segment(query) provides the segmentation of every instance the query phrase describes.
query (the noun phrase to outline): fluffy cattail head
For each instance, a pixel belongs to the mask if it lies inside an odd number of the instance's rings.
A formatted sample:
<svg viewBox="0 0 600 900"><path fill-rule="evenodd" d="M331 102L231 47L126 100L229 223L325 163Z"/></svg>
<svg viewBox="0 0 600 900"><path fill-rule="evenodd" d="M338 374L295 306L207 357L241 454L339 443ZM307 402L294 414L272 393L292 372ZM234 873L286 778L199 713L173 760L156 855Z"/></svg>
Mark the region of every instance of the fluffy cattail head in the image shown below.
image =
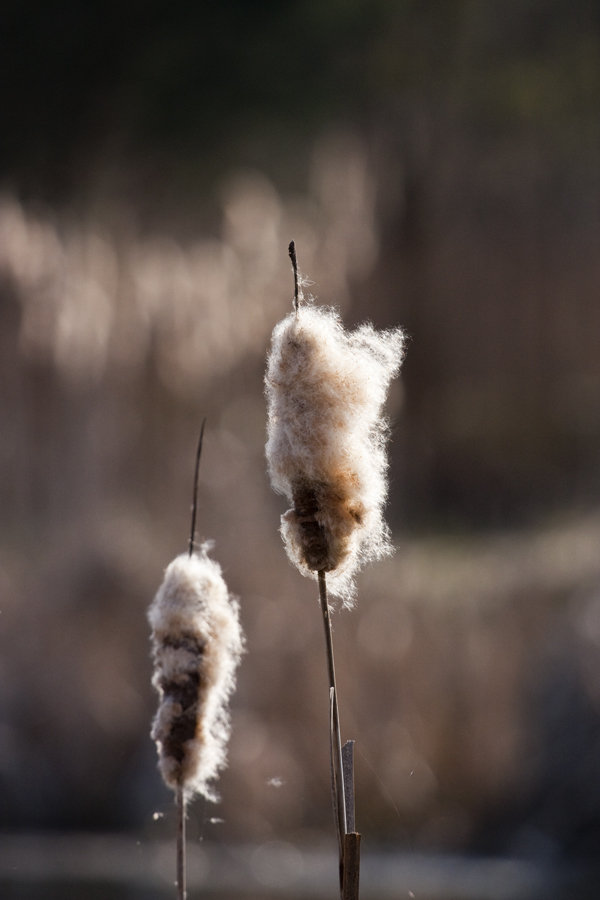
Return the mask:
<svg viewBox="0 0 600 900"><path fill-rule="evenodd" d="M353 577L361 563L390 553L389 535L382 512L387 492L386 474L387 462L384 447L387 423L381 414L390 380L398 373L403 357L404 335L400 328L378 333L368 324L346 333L334 309L304 305L275 326L267 367L268 438L266 448L269 472L273 488L286 496L293 506L282 516L282 534L289 557L304 574L327 571L329 589L350 604L354 590Z"/></svg>
<svg viewBox="0 0 600 900"><path fill-rule="evenodd" d="M175 790L181 785L187 800L199 793L212 800L218 799L212 783L226 763L226 748L230 730L228 702L235 685L235 673L243 648L243 636L239 619L239 603L229 595L219 564L208 557L205 546L198 555L179 555L168 566L162 583L147 614L151 626L154 668L153 683L159 694L159 706L152 726L152 738L156 741L161 774L167 786Z"/></svg>

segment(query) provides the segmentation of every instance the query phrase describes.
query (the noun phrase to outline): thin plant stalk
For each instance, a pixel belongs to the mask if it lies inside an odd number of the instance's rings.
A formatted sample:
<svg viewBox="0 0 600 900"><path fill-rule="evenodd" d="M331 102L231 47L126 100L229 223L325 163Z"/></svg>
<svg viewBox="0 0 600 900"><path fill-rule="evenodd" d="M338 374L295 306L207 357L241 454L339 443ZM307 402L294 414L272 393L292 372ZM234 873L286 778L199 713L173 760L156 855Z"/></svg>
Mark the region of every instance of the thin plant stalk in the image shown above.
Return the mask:
<svg viewBox="0 0 600 900"><path fill-rule="evenodd" d="M320 602L323 616L331 704L332 734L332 773L333 789L340 856L340 868L343 863L343 852L344 836L347 830L346 811L343 784L343 770L340 727L332 636L331 623L326 584L326 573L320 569L318 577Z"/></svg>
<svg viewBox="0 0 600 900"><path fill-rule="evenodd" d="M298 317L299 305L299 282L297 258L295 246L295 242L292 240L289 244L288 251L292 265L294 281L294 307L296 315Z"/></svg>
<svg viewBox="0 0 600 900"><path fill-rule="evenodd" d="M195 463L193 489L193 496L191 516L191 522L188 549L188 556L191 557L194 550L197 508L198 491L199 469L203 440L204 431L206 423L206 417L202 422L197 446Z"/></svg>
<svg viewBox="0 0 600 900"><path fill-rule="evenodd" d="M177 826L176 841L176 871L178 900L186 900L187 895L186 880L186 803L183 785L179 782L176 793ZM191 557L194 551L198 494L199 470L206 418L204 418L201 425L196 453L194 473L190 531L188 546L188 556Z"/></svg>
<svg viewBox="0 0 600 900"><path fill-rule="evenodd" d="M186 900L186 806L198 793L211 800L219 800L212 783L226 763L226 744L231 730L227 704L235 685L235 671L244 648L244 638L239 619L239 601L229 593L218 563L208 557L208 543L195 548L195 531L198 491L198 474L205 421L203 421L197 447L188 553L177 556L166 568L161 585L148 610L154 663L152 682L159 694L159 706L152 725L151 736L156 744L159 757L159 768L164 782L174 793L176 812L176 883L178 900Z"/></svg>
<svg viewBox="0 0 600 900"><path fill-rule="evenodd" d="M331 790L339 844L341 893L344 900L358 900L360 836L355 829L352 741L342 752L328 591L350 609L356 593L355 576L362 564L393 552L382 509L387 491L384 444L388 426L382 410L390 380L398 373L402 360L405 336L400 328L377 332L369 323L347 333L334 309L304 304L295 244L292 240L288 248L294 279L293 311L274 327L265 378L268 407L268 422L266 452L270 478L275 491L285 495L292 506L281 518L281 532L288 557L304 576L317 577L325 635L329 684Z"/></svg>
<svg viewBox="0 0 600 900"><path fill-rule="evenodd" d="M178 900L186 900L187 895L186 882L186 805L183 785L179 782L176 793L177 826L176 843L176 865ZM199 470L206 418L202 422L196 452L194 475L190 532L188 546L188 557L192 556L194 549L197 509Z"/></svg>
<svg viewBox="0 0 600 900"><path fill-rule="evenodd" d="M176 797L177 819L177 900L186 900L187 896L186 877L186 818L185 813L186 805L183 787L180 783L177 788Z"/></svg>
<svg viewBox="0 0 600 900"><path fill-rule="evenodd" d="M343 863L343 871L341 891L341 896L342 900L358 900L359 896L360 852L360 847L361 835L354 831L344 834Z"/></svg>
<svg viewBox="0 0 600 900"><path fill-rule="evenodd" d="M355 832L355 797L354 774L354 746L355 742L352 740L347 740L344 744L342 750L343 778L347 833Z"/></svg>

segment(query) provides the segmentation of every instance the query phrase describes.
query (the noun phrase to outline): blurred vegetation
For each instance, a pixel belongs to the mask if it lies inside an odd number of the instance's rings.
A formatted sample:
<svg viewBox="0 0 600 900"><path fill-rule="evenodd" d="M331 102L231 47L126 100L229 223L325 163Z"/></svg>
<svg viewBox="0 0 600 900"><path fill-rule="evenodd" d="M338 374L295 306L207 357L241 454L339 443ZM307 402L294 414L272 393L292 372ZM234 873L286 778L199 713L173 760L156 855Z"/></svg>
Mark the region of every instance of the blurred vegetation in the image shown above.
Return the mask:
<svg viewBox="0 0 600 900"><path fill-rule="evenodd" d="M528 127L545 131L548 138L576 153L594 148L597 139L599 11L593 0L538 2L534 0L419 2L382 0L266 2L140 2L69 3L8 0L2 10L2 60L11 85L3 103L4 132L0 160L3 171L19 185L64 196L86 184L102 164L138 166L153 159L157 167L147 174L156 178L165 164L171 176L183 168L206 191L205 170L210 163L223 171L233 165L259 163L289 178L290 160L298 165L311 141L323 128L345 122L364 129L393 127L402 109L413 104L444 122L449 115L483 135L502 138ZM407 142L410 136L398 128L397 138Z"/></svg>
<svg viewBox="0 0 600 900"><path fill-rule="evenodd" d="M262 375L271 326L287 311L293 288L285 248L293 236L319 299L339 305L348 324L369 316L378 327L401 323L412 335L403 375L389 402L392 421L390 521L399 550L394 560L364 575L357 612L336 617L343 730L358 741L358 826L374 839L411 847L502 849L545 856L597 852L600 836L598 541L600 485L599 229L600 223L600 8L592 0L233 2L60 3L6 0L0 13L0 58L6 84L0 116L0 374L2 381L0 580L3 631L0 679L2 827L125 828L160 833L152 813L167 806L147 732L153 708L145 610L171 557L185 548L194 449L199 420L209 416L201 485L201 535L214 537L230 586L241 597L249 647L235 706L230 768L223 779L222 827L198 809L198 835L242 839L302 838L330 829L324 660L315 588L289 569L276 531L282 504L265 483Z"/></svg>

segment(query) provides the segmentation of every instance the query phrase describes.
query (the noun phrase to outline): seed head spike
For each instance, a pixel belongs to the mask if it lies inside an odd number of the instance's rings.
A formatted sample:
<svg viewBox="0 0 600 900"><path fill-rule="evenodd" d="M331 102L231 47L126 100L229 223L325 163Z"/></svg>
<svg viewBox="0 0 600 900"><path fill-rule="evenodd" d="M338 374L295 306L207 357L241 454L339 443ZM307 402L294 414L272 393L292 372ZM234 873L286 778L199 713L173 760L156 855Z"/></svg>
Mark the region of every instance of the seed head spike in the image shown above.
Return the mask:
<svg viewBox="0 0 600 900"><path fill-rule="evenodd" d="M196 453L194 477L193 490L193 496L191 522L188 550L188 556L191 557L193 553L196 524L197 503L199 472L199 467L202 449L203 437L206 421L205 417L202 422L199 437Z"/></svg>
<svg viewBox="0 0 600 900"><path fill-rule="evenodd" d="M296 251L295 246L295 242L292 240L289 244L288 250L292 265L294 278L294 308L297 315L299 306L299 290L298 271Z"/></svg>
<svg viewBox="0 0 600 900"><path fill-rule="evenodd" d="M378 332L368 323L351 332L344 329L338 313L331 308L305 305L301 316L293 311L275 326L267 363L266 384L268 419L267 461L273 489L287 497L293 506L282 517L281 532L289 557L302 573L313 577L321 570L328 573L328 591L350 605L354 590L354 576L364 563L383 557L392 551L389 531L382 514L387 492L386 421L383 410L389 384L400 368L405 338L401 328Z"/></svg>

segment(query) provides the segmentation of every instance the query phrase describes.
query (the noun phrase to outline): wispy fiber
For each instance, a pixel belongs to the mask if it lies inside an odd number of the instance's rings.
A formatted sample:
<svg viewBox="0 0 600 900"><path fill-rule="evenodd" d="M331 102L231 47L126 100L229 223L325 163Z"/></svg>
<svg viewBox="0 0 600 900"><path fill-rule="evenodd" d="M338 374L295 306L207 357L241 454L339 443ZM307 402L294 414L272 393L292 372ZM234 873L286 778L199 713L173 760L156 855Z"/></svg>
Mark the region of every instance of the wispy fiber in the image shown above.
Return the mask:
<svg viewBox="0 0 600 900"><path fill-rule="evenodd" d="M214 781L226 762L226 749L230 731L228 702L235 685L235 675L244 644L239 617L239 604L229 593L218 563L208 557L207 547L203 546L198 554L177 556L167 567L163 581L148 612L152 633L154 669L153 682L160 699L152 730L159 756L159 767L165 784L174 790L182 787L186 801L197 793L216 801Z"/></svg>
<svg viewBox="0 0 600 900"><path fill-rule="evenodd" d="M354 592L354 575L362 563L382 557L391 551L388 528L382 516L387 492L385 441L388 421L381 415L390 381L398 373L403 358L404 334L400 328L378 332L368 323L351 332L345 331L335 310L303 304L275 327L267 366L268 437L266 449L270 479L275 490L285 495L292 506L282 517L281 531L289 558L305 574L327 571L329 590L350 605Z"/></svg>

